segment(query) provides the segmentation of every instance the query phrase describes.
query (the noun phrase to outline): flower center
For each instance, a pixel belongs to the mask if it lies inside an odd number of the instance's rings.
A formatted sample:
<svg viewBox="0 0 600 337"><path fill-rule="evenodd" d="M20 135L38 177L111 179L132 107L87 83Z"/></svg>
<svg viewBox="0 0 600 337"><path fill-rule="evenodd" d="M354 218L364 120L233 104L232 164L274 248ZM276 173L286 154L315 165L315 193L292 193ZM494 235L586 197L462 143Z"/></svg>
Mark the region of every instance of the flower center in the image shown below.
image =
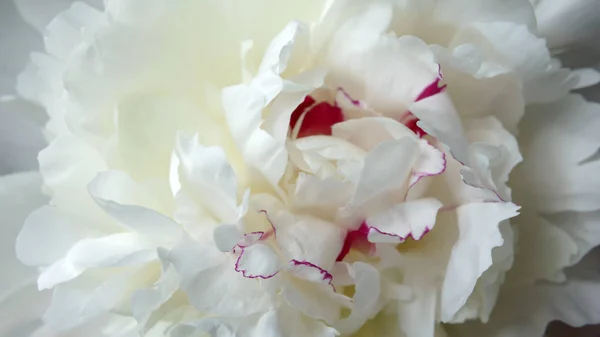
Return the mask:
<svg viewBox="0 0 600 337"><path fill-rule="evenodd" d="M313 97L307 95L304 101L293 111L290 121L290 129L295 131L298 127L296 138L300 138L318 135L331 135L332 131L331 129L333 125L344 121L344 116L341 109L337 106L325 101L317 103Z"/></svg>
<svg viewBox="0 0 600 337"><path fill-rule="evenodd" d="M368 241L368 237L369 229L366 223L364 221L359 228L348 232L345 239L341 250L336 260L337 261L341 261L347 256L351 249L355 249L364 252L371 253L374 249L374 244Z"/></svg>

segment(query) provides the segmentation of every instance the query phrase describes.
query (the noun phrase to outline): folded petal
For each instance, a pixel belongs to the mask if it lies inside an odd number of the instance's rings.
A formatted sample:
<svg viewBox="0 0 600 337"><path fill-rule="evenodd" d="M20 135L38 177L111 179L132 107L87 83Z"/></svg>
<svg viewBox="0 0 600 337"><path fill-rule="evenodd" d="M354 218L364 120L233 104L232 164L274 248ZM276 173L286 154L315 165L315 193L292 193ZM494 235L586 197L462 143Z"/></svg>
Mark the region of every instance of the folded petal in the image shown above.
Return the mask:
<svg viewBox="0 0 600 337"><path fill-rule="evenodd" d="M500 222L515 216L519 207L511 203L474 203L461 206L456 209L459 234L458 240L454 245L451 252L442 289L441 300L441 321L449 321L466 302L473 290L478 279L492 264L492 249L503 244L503 240L499 227Z"/></svg>
<svg viewBox="0 0 600 337"><path fill-rule="evenodd" d="M411 237L416 240L418 240L434 227L438 210L444 205L436 199L420 199L406 202L396 205L391 209L367 218L366 222L369 229L368 238L370 242L377 243L400 243Z"/></svg>

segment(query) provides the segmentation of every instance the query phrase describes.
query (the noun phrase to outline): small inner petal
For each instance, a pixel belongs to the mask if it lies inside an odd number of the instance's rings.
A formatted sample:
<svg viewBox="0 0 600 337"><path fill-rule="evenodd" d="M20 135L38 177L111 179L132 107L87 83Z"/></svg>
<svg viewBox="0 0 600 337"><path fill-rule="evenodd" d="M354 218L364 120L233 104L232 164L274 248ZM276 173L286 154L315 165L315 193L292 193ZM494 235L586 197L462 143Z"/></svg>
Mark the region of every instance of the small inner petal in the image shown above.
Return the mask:
<svg viewBox="0 0 600 337"><path fill-rule="evenodd" d="M294 129L297 123L301 120L301 124L297 136L297 138L319 135L331 135L331 130L332 126L340 122L344 121L344 116L340 108L327 102L321 102L314 105L315 101L312 97L306 96L305 100L295 109L290 120L290 128Z"/></svg>
<svg viewBox="0 0 600 337"><path fill-rule="evenodd" d="M347 256L351 249L354 249L365 252L370 252L374 249L374 245L368 241L369 228L365 222L363 222L360 227L356 230L349 231L346 236L344 243L336 261L341 261Z"/></svg>

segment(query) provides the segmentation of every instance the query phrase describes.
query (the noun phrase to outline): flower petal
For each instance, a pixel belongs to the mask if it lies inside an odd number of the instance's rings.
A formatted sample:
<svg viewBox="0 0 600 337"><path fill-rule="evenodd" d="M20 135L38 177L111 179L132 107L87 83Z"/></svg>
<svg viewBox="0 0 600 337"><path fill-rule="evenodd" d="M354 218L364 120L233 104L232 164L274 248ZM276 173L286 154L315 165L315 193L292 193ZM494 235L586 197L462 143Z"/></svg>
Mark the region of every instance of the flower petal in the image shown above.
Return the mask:
<svg viewBox="0 0 600 337"><path fill-rule="evenodd" d="M594 251L579 264L567 271L567 281L562 283L540 283L518 286L506 285L500 293L496 307L488 324L470 323L452 326L451 331L460 335L475 336L488 336L492 337L509 336L522 337L543 336L548 324L556 320L564 322L575 327L579 327L589 324L594 324L600 321L600 311L598 294L600 294L600 280L597 273L598 259L598 251Z"/></svg>
<svg viewBox="0 0 600 337"><path fill-rule="evenodd" d="M32 0L14 0L15 3L21 14L28 23L42 33L49 22L62 11L66 10L74 1L72 0L52 0L48 1ZM98 0L82 0L95 8L103 8L102 1Z"/></svg>
<svg viewBox="0 0 600 337"><path fill-rule="evenodd" d="M234 267L237 258L231 254L221 252L207 242L193 241L187 237L183 242L175 247L168 258L173 264L181 279L181 288L188 296L191 304L200 311L228 317L237 317L251 315L255 313L263 312L271 305L269 296L260 286L256 279L245 278L241 273L235 272Z"/></svg>
<svg viewBox="0 0 600 337"><path fill-rule="evenodd" d="M368 238L370 242L377 243L400 243L404 241L409 237L418 240L430 230L434 227L438 210L443 206L441 202L432 198L409 201L399 204L390 209L371 217L366 220L369 231Z"/></svg>
<svg viewBox="0 0 600 337"><path fill-rule="evenodd" d="M420 121L416 123L420 127L427 133L435 137L447 146L448 146L453 156L461 163L468 165L467 141L464 137L464 133L460 118L454 107L450 97L447 93L442 93L419 101L410 105L409 109Z"/></svg>
<svg viewBox="0 0 600 337"><path fill-rule="evenodd" d="M242 233L239 228L237 224L223 224L216 227L213 232L213 237L217 248L223 252L227 252L232 251L242 237Z"/></svg>
<svg viewBox="0 0 600 337"><path fill-rule="evenodd" d="M122 272L118 272L103 280L99 283L97 279L98 275L82 275L76 280L63 284L59 285L54 289L51 304L44 316L44 321L59 330L68 330L91 320L114 309L122 300L124 295L130 290L131 284L131 278L135 276L141 270L138 268L132 268Z"/></svg>
<svg viewBox="0 0 600 337"><path fill-rule="evenodd" d="M177 143L176 152L180 161L179 172L179 178L184 190L201 205L206 205L210 212L222 222L231 223L235 222L237 218L237 191L238 185L235 173L229 164L223 150L218 147L204 147L198 143L198 136L188 137L179 133Z"/></svg>
<svg viewBox="0 0 600 337"><path fill-rule="evenodd" d="M258 278L267 279L273 277L282 268L283 264L279 256L266 244L257 243L247 247L241 248L241 252L235 264L235 270L247 278Z"/></svg>
<svg viewBox="0 0 600 337"><path fill-rule="evenodd" d="M523 84L525 103L545 102L552 101L567 94L574 84L569 80L569 71L558 66L553 62L549 51L544 40L537 37L526 27L507 22L479 22L466 27L459 31L452 41L451 46L455 46L466 43L473 43L482 48L486 59L497 64L520 77Z"/></svg>
<svg viewBox="0 0 600 337"><path fill-rule="evenodd" d="M16 241L16 253L18 258L25 264L33 266L38 266L49 265L64 257L73 246L82 239L99 234L94 231L79 225L78 219L53 207L47 206L43 206L29 215Z"/></svg>
<svg viewBox="0 0 600 337"><path fill-rule="evenodd" d="M46 198L40 192L41 182L41 178L38 173L29 172L0 177L0 201L2 218L0 220L0 227L2 230L2 241L0 244L0 264L4 271L0 284L0 302L13 292L31 282L35 279L35 271L24 266L17 258L21 258L28 255L27 251L23 251L24 247L19 246L15 255L15 240L18 236L20 230L27 215L37 207L46 202ZM28 262L38 262L34 260ZM26 248L34 248L30 246Z"/></svg>
<svg viewBox="0 0 600 337"><path fill-rule="evenodd" d="M229 127L235 138L238 147L247 162L258 170L273 186L277 185L284 172L287 162L287 155L283 141L278 141L265 131L260 128L262 121L262 111L267 103L266 98L262 92L255 88L243 85L235 85L222 90L222 102Z"/></svg>
<svg viewBox="0 0 600 337"><path fill-rule="evenodd" d="M600 201L600 182L597 173L600 163L593 158L600 147L600 138L596 132L600 127L600 121L597 117L600 112L600 105L586 101L578 95L571 95L554 103L531 106L521 125L519 141L523 155L527 160L511 174L514 199L526 208L533 208L545 213L573 210L578 211L589 211L598 209Z"/></svg>
<svg viewBox="0 0 600 337"><path fill-rule="evenodd" d="M363 206L367 203L373 205L377 203L379 207L384 208L387 203L393 202L395 198L389 194L394 193L402 194L403 189L407 188L408 180L412 167L418 158L419 150L417 140L405 137L398 140L388 141L383 142L378 145L367 155L354 197L349 206L345 208L356 214L355 208Z"/></svg>
<svg viewBox="0 0 600 337"><path fill-rule="evenodd" d="M134 233L123 233L110 235L98 238L80 240L70 249L65 257L57 261L41 272L38 281L38 287L40 290L53 288L58 284L74 279L90 268L110 266L137 265L148 262L156 258L156 253L153 244L143 240L140 236Z"/></svg>
<svg viewBox="0 0 600 337"><path fill-rule="evenodd" d="M535 2L535 10L538 21L538 28L541 36L548 40L549 47L558 49L567 48L577 45L585 45L594 48L598 39L597 28L597 16L595 15L600 9L598 2L591 0L578 0L565 2L554 0L539 0Z"/></svg>
<svg viewBox="0 0 600 337"><path fill-rule="evenodd" d="M454 244L451 252L442 289L441 300L441 321L450 321L456 313L466 302L482 273L492 265L492 249L502 245L503 240L498 226L500 222L517 215L518 206L511 203L472 203L456 208L459 233L458 241Z"/></svg>
<svg viewBox="0 0 600 337"><path fill-rule="evenodd" d="M138 328L145 333L152 326L148 326L152 313L156 310L172 296L179 287L179 278L173 265L167 260L168 252L159 248L158 255L161 260L161 278L156 282L152 288L138 290L133 293L131 301L132 312L138 323Z"/></svg>
<svg viewBox="0 0 600 337"><path fill-rule="evenodd" d="M350 334L356 331L369 319L373 318L380 309L381 283L379 271L372 266L362 262L354 262L349 269L350 273L355 285L355 293L353 297L353 302L351 314L342 320L337 324L339 331L345 334Z"/></svg>

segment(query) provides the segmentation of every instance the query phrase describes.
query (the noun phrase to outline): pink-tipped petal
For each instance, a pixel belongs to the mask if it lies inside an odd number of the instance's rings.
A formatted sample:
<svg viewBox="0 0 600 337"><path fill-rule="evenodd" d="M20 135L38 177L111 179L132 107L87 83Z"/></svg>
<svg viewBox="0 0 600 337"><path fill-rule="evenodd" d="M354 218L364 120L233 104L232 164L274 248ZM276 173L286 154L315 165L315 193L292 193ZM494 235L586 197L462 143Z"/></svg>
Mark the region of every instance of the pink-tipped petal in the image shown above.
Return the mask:
<svg viewBox="0 0 600 337"><path fill-rule="evenodd" d="M418 96L415 101L419 101L438 94L443 91L446 87L446 85L440 85L441 81L443 77L441 70L441 66L438 65L438 78L437 78L426 87L423 90Z"/></svg>
<svg viewBox="0 0 600 337"><path fill-rule="evenodd" d="M400 243L411 237L416 240L420 239L433 228L439 210L443 206L441 202L436 199L430 198L411 201L396 205L396 206L367 219L367 226L369 227L368 240L373 243Z"/></svg>
<svg viewBox="0 0 600 337"><path fill-rule="evenodd" d="M302 279L312 282L317 283L322 283L331 284L333 278L331 274L326 270L310 262L306 261L291 260L288 265L287 270L295 276Z"/></svg>
<svg viewBox="0 0 600 337"><path fill-rule="evenodd" d="M425 140L421 140L419 145L421 150L410 180L410 186L412 186L424 177L439 175L445 171L447 165L446 160L445 153L439 150L430 144Z"/></svg>
<svg viewBox="0 0 600 337"><path fill-rule="evenodd" d="M265 232L259 231L255 232L247 233L242 237L242 239L237 242L237 246L241 248L245 248L252 245L257 242L261 240L266 236Z"/></svg>
<svg viewBox="0 0 600 337"><path fill-rule="evenodd" d="M278 255L268 246L264 244L258 243L244 248L240 248L241 252L235 264L235 270L247 278L256 278L267 279L276 275L282 267L281 261Z"/></svg>
<svg viewBox="0 0 600 337"><path fill-rule="evenodd" d="M337 89L336 100L336 106L340 106L343 108L344 106L351 105L355 107L362 107L363 103L359 100L353 99L351 95L342 88L341 87Z"/></svg>

